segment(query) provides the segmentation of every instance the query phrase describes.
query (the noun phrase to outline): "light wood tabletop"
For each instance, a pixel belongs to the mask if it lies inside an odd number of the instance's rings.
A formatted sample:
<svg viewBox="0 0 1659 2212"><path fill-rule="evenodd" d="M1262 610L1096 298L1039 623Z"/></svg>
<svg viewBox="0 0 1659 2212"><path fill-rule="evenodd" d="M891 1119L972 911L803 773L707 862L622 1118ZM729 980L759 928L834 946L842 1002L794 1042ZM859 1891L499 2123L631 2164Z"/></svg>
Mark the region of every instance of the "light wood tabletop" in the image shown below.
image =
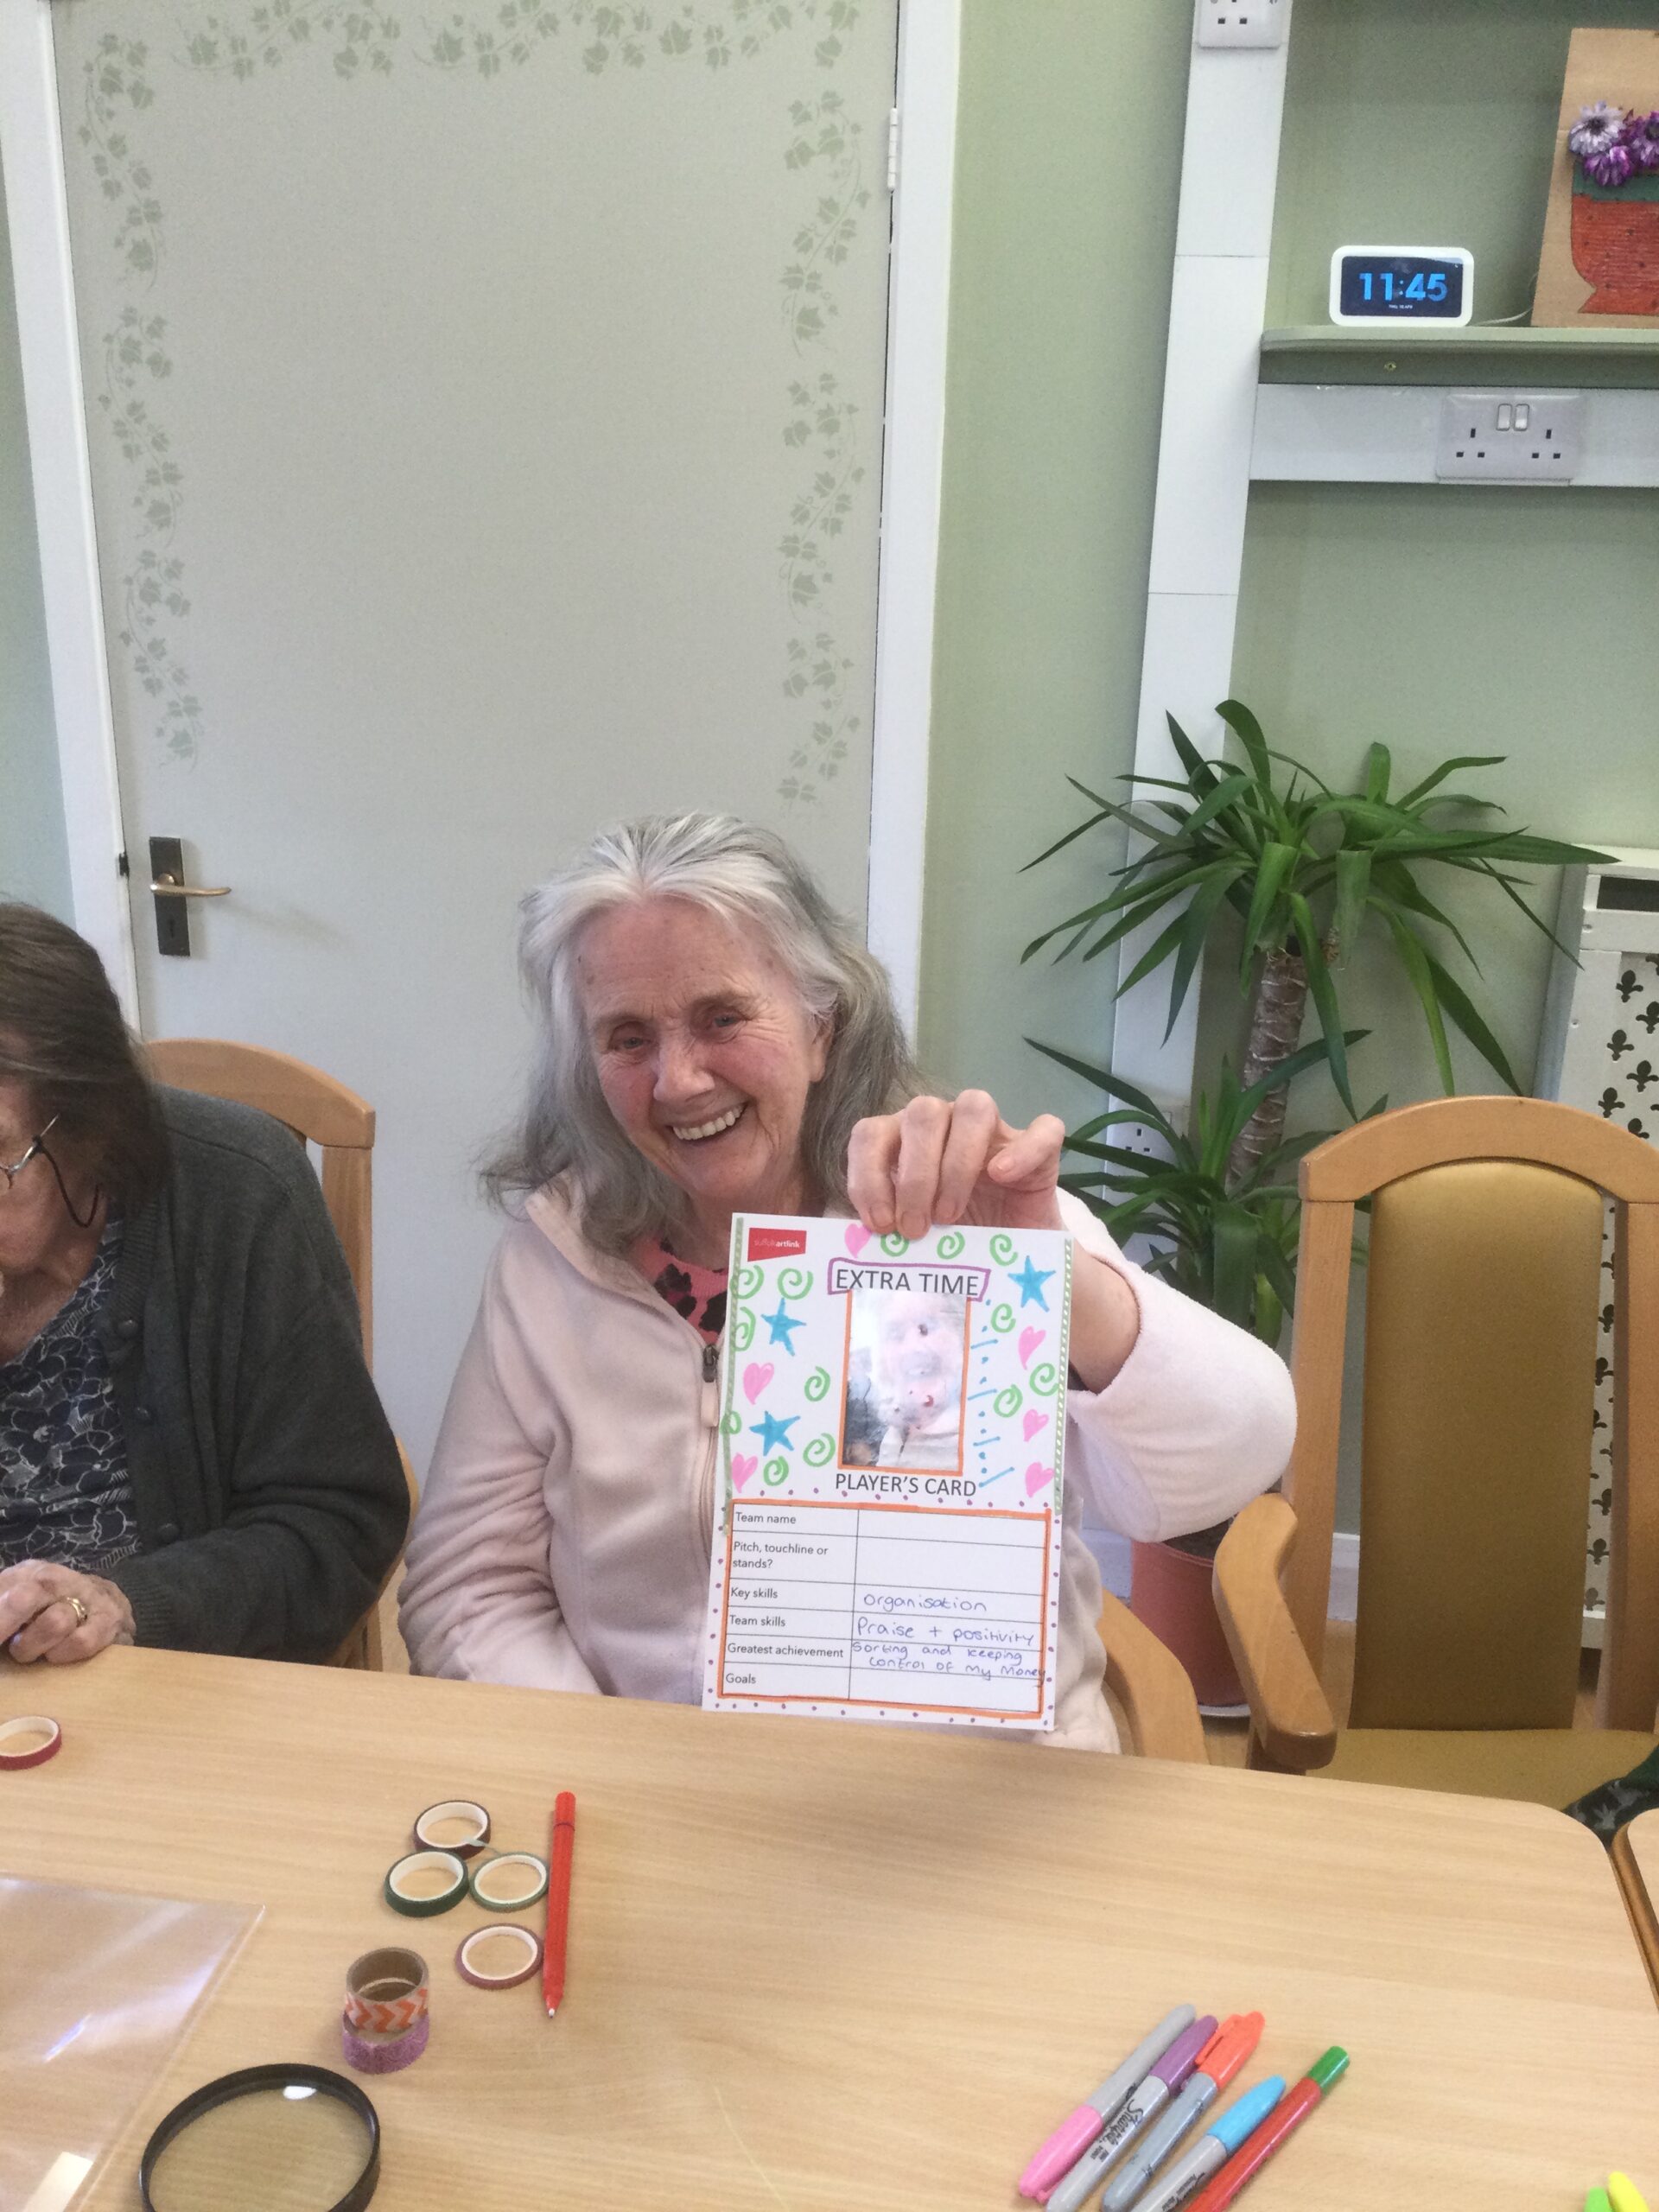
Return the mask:
<svg viewBox="0 0 1659 2212"><path fill-rule="evenodd" d="M431 2047L408 2071L368 2082L386 2137L378 2202L389 2212L518 2212L527 2205L703 2212L964 2212L1015 2205L1012 2180L1037 2144L1173 2004L1267 2013L1267 2036L1245 2082L1277 2069L1294 2078L1332 2042L1350 2049L1351 2071L1254 2189L1262 2209L1458 2206L1460 2212L1573 2212L1612 2165L1659 2192L1659 2021L1602 1847L1581 1827L1535 1807L1074 1753L868 1726L755 1717L327 1670L117 1649L82 1669L0 1669L0 1716L46 1710L65 1732L54 1759L0 1777L0 1871L54 1882L263 1905L264 1917L86 2202L127 2209L144 2133L178 2097L219 2071L280 2058L339 2066L343 1972L355 1955L385 1942L411 1943L432 1969ZM579 1797L568 1998L550 2024L534 1983L493 1993L463 1986L451 1960L480 1909L411 1921L384 1905L380 1884L423 1806L460 1796L489 1807L497 1845L543 1852L555 1792Z"/></svg>
<svg viewBox="0 0 1659 2212"><path fill-rule="evenodd" d="M1611 1855L1624 1895L1632 1926L1649 1976L1656 1999L1659 1999L1659 1809L1642 1815L1617 1831Z"/></svg>

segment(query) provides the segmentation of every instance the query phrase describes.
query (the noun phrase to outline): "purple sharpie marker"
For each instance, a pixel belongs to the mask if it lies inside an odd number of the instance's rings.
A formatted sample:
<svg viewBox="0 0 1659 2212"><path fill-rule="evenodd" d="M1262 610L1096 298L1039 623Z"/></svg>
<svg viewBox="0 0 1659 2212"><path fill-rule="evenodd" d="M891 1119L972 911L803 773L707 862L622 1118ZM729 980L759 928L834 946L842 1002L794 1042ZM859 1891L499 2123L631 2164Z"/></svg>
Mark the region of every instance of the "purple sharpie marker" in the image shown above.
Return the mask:
<svg viewBox="0 0 1659 2212"><path fill-rule="evenodd" d="M1217 2024L1214 2016L1205 2016L1180 2035L1138 2084L1118 2114L1046 2196L1048 2212L1077 2212L1139 2134L1158 2114L1192 2071L1199 2056L1215 2034Z"/></svg>

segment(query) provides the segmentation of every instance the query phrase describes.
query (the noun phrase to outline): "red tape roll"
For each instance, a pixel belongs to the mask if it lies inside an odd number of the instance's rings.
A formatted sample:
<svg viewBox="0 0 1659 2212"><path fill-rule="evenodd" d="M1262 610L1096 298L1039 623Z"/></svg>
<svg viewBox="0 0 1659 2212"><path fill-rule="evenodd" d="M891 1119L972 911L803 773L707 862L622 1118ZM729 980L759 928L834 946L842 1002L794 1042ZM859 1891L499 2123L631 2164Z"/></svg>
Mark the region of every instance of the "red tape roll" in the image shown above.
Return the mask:
<svg viewBox="0 0 1659 2212"><path fill-rule="evenodd" d="M0 1723L0 1769L22 1769L38 1765L54 1756L61 1745L61 1731L56 1720L44 1715L20 1715Z"/></svg>

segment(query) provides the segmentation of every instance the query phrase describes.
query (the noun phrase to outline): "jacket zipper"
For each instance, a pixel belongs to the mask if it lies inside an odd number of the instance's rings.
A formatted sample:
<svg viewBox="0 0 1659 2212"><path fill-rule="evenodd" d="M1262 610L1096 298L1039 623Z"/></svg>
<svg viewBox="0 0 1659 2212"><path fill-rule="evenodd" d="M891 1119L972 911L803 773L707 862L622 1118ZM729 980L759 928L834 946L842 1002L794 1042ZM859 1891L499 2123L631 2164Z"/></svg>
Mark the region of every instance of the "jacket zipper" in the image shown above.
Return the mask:
<svg viewBox="0 0 1659 2212"><path fill-rule="evenodd" d="M697 1504L702 1554L706 1560L712 1546L714 1526L714 1488L719 1434L719 1398L718 1378L721 1339L702 1346L701 1375L701 1414L704 1433L703 1447L698 1480Z"/></svg>

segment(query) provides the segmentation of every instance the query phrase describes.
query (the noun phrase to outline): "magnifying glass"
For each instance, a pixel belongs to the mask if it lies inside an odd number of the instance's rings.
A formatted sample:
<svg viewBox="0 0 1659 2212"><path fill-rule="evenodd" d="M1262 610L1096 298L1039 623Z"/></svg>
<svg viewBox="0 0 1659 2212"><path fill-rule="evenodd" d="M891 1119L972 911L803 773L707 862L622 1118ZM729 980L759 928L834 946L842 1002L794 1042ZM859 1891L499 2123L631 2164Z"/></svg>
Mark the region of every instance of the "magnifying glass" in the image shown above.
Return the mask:
<svg viewBox="0 0 1659 2212"><path fill-rule="evenodd" d="M193 2093L165 2116L148 2141L140 2166L140 2193L147 2212L219 2212L232 2203L245 2212L362 2212L373 2197L379 2175L379 2124L374 2107L362 2090L339 2074L310 2064L262 2065L219 2076Z"/></svg>

